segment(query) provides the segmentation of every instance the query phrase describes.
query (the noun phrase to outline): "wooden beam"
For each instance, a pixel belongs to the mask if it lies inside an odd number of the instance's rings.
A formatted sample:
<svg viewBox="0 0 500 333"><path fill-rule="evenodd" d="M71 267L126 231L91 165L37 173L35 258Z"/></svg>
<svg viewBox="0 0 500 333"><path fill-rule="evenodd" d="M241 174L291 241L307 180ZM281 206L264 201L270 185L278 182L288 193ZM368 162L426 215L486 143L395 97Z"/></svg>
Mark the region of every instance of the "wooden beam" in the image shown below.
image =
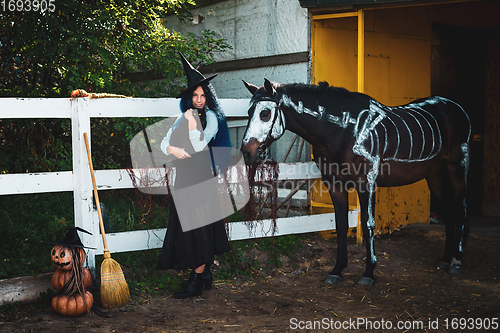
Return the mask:
<svg viewBox="0 0 500 333"><path fill-rule="evenodd" d="M358 14L358 69L358 92L364 93L364 81L365 75L364 71L365 63L364 59L365 51L365 43L364 38L365 40L364 25L364 11L359 9Z"/></svg>
<svg viewBox="0 0 500 333"><path fill-rule="evenodd" d="M308 50L303 52L292 53L286 54L269 56L235 60L220 62L209 65L202 66L198 69L203 73L209 73L233 71L263 67L267 67L291 64L305 62L309 62L309 54Z"/></svg>
<svg viewBox="0 0 500 333"><path fill-rule="evenodd" d="M209 73L214 73L249 69L263 67L267 67L291 64L305 62L309 62L309 54L308 50L303 52L292 53L286 54L269 56L235 60L214 63L214 64L200 66L199 71L204 74ZM164 76L151 72L137 72L128 74L124 77L132 82L136 82L157 80L161 80L165 78Z"/></svg>
<svg viewBox="0 0 500 333"><path fill-rule="evenodd" d="M358 16L358 12L347 12L343 13L337 13L329 14L313 15L313 20L319 20L337 18L354 17Z"/></svg>

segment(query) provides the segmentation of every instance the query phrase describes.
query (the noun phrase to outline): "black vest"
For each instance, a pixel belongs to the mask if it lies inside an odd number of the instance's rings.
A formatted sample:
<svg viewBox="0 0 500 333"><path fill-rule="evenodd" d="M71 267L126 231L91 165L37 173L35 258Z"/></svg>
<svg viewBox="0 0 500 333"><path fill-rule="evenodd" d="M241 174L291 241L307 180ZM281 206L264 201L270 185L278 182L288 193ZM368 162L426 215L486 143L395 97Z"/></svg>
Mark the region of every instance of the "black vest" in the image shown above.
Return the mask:
<svg viewBox="0 0 500 333"><path fill-rule="evenodd" d="M189 138L189 134L188 121L183 115L179 122L179 126L173 130L170 139L170 145L176 147L184 148L187 153L191 155L196 153L193 147ZM204 135L203 131L206 127L207 124L206 119L206 113L205 109L194 109L198 111L194 113L194 117L197 123L197 128L200 132L200 140L203 140Z"/></svg>

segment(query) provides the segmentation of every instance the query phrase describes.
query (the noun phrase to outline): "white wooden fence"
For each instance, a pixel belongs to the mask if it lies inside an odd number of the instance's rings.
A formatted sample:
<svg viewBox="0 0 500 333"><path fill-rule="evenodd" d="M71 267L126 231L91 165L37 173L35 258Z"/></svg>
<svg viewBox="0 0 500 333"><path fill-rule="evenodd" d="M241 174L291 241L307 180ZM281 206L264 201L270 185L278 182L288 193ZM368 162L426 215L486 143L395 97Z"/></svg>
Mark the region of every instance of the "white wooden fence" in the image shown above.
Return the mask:
<svg viewBox="0 0 500 333"><path fill-rule="evenodd" d="M163 98L159 99L127 98L92 99L86 98L71 99L67 98L48 99L36 98L0 98L0 119L15 118L71 118L73 171L18 174L0 174L0 195L73 191L75 225L90 232L94 235L80 234L83 245L97 249L88 251L88 266L95 269L95 256L104 253L97 215L93 208L92 184L83 136L84 131L88 133L91 141L90 118L140 117L161 117L174 116L179 113L177 99ZM161 248L165 234L166 228L106 234L109 247L111 253ZM277 220L278 230L275 236L335 229L335 214L322 214L318 215L281 218ZM133 188L132 182L126 170L95 170L98 189L103 190ZM229 239L237 240L272 236L271 220L265 220L250 231L244 222L232 222L229 227ZM307 163L280 163L279 168L279 179L311 179L320 177L319 171L313 162ZM244 126L249 100L222 99L221 104L228 117L239 117L243 119L229 122L229 127ZM357 226L358 210L349 211L349 227Z"/></svg>

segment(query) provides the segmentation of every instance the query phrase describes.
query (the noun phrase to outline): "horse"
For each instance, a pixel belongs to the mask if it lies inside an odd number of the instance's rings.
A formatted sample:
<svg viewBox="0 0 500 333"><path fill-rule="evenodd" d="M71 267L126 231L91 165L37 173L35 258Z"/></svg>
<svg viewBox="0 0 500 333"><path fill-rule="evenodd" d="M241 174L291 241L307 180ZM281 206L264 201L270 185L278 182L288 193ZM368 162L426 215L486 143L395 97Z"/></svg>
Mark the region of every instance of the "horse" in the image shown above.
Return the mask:
<svg viewBox="0 0 500 333"><path fill-rule="evenodd" d="M288 130L297 134L312 145L313 157L334 204L338 247L335 266L324 281L330 284L339 284L343 279L342 272L348 265L347 241L348 223L348 191L353 188L358 191L363 237L366 248L366 269L357 283L363 285L375 285L374 273L377 262L374 247L374 196L376 187L390 187L406 185L425 179L432 194L442 202L442 216L446 231L445 250L438 267L454 274L461 273L461 264L469 230L467 212L467 176L470 159L471 122L467 114L459 104L442 97L432 97L419 99L405 105L392 107L384 105L365 94L349 91L344 88L329 86L328 82L321 82L317 85L296 83L280 84L264 79L264 85L259 87L242 80L252 95L248 112L249 120L242 142L241 152L247 165L256 163L261 152Z"/></svg>

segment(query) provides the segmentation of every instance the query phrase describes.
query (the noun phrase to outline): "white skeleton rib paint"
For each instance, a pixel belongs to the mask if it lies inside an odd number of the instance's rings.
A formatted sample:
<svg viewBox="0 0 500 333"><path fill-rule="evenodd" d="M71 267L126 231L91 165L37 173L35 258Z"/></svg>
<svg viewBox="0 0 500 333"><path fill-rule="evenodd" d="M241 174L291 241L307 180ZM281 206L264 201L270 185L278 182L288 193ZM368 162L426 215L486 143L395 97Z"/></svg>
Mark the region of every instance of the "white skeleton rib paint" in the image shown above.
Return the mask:
<svg viewBox="0 0 500 333"><path fill-rule="evenodd" d="M402 162L418 162L428 160L437 155L441 149L442 145L442 141L441 134L436 119L429 113L422 108L423 103L414 103L401 107L391 107L385 106L371 99L369 109L362 110L356 119L351 117L349 112L342 112L342 117L337 116L326 113L324 106L318 105L318 112L305 107L301 101L293 102L289 96L283 95L278 105L290 106L299 114L308 114L320 120L324 119L345 129L349 124L353 124L355 129L354 135L356 138L356 145L368 145L370 151L367 155L374 156L378 156L383 160L392 160ZM413 121L411 125L417 125L422 135L428 130L431 134L433 139L427 142L423 139L422 144L417 147L414 143L413 133L411 132L409 121ZM388 129L392 129L396 132L397 142L393 156L388 156L385 155L389 148L388 137ZM403 134L411 146L407 151L400 152L400 145L403 138ZM408 119L403 118L398 112L398 110L405 111L409 115ZM384 131L383 142L381 142L381 137L377 131ZM398 124L402 124L405 131L401 132ZM383 147L383 151L382 156L380 156L380 147ZM433 99L429 104L435 104L437 101ZM370 143L366 143L367 138L370 137ZM429 152L424 154L427 149Z"/></svg>
<svg viewBox="0 0 500 333"><path fill-rule="evenodd" d="M394 154L391 157L384 154L382 160L392 160L400 162L422 162L433 158L441 151L442 145L442 139L438 123L434 116L422 108L423 103L411 103L405 106L393 107L385 106L371 99L370 108L370 112L377 112L377 108L385 112L387 116L381 124L386 132L391 129L396 130L397 143ZM415 134L410 128L418 128L421 135L417 136L422 139L421 143L415 141ZM400 147L403 139L409 142L410 146L407 150L401 152ZM432 140L425 141L425 132L431 133ZM388 143L386 139L384 151L388 151Z"/></svg>

